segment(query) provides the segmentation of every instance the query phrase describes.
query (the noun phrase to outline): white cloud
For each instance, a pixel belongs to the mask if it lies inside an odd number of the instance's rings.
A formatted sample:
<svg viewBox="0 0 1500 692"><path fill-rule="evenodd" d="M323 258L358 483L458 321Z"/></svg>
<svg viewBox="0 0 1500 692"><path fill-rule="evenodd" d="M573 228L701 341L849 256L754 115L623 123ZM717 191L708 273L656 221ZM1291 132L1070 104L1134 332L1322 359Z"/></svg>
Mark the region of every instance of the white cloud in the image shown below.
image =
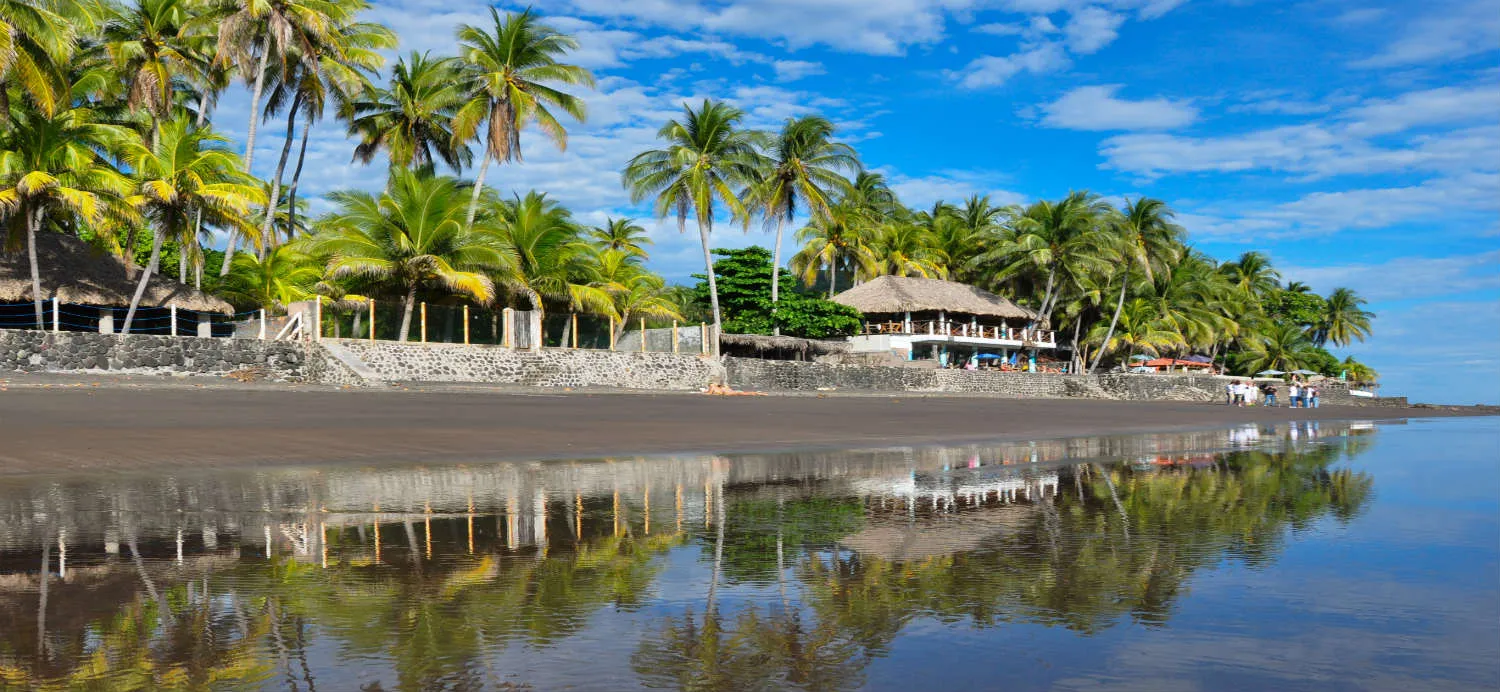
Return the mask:
<svg viewBox="0 0 1500 692"><path fill-rule="evenodd" d="M1398 257L1385 262L1323 266L1304 266L1286 265L1281 267L1285 279L1303 281L1322 294L1339 287L1351 288L1371 301L1420 299L1457 295L1480 291L1500 290L1500 250L1482 253L1443 257Z"/></svg>
<svg viewBox="0 0 1500 692"><path fill-rule="evenodd" d="M1053 102L1042 106L1044 117L1041 123L1051 127L1080 130L1137 130L1174 128L1188 125L1196 121L1199 111L1187 102L1160 98L1133 101L1115 98L1122 85L1098 85L1075 88Z"/></svg>
<svg viewBox="0 0 1500 692"><path fill-rule="evenodd" d="M1353 63L1359 67L1382 68L1446 62L1500 50L1500 10L1492 0L1462 0L1455 2L1414 3L1410 7L1423 9L1427 13L1409 21L1390 23L1400 28L1402 36L1391 43L1381 53Z"/></svg>
<svg viewBox="0 0 1500 692"><path fill-rule="evenodd" d="M1500 121L1500 84L1486 84L1462 87L1450 86L1404 93L1394 99L1372 100L1347 111L1343 116L1349 121L1348 130L1352 135L1367 136L1394 133L1425 126L1478 121Z"/></svg>
<svg viewBox="0 0 1500 692"><path fill-rule="evenodd" d="M999 86L1018 74L1023 73L1038 75L1061 71L1070 66L1071 62L1061 44L1054 42L1045 42L1026 47L1019 52L1006 56L983 56L973 60L961 70L948 73L950 77L956 78L961 86L972 89L978 89Z"/></svg>
<svg viewBox="0 0 1500 692"><path fill-rule="evenodd" d="M1098 7L1084 7L1072 13L1064 29L1069 48L1075 53L1085 55L1094 53L1115 40L1118 35L1118 31L1124 20L1124 16Z"/></svg>
<svg viewBox="0 0 1500 692"><path fill-rule="evenodd" d="M816 62L797 60L778 60L773 63L777 81L785 82L794 81L810 76L824 74L826 71L822 64Z"/></svg>
<svg viewBox="0 0 1500 692"><path fill-rule="evenodd" d="M1027 196L1001 187L1008 178L1001 174L989 171L941 171L931 175L911 177L894 172L887 172L891 187L903 204L915 209L927 208L939 201L958 204L971 195L989 195L992 204L996 206L1026 203Z"/></svg>

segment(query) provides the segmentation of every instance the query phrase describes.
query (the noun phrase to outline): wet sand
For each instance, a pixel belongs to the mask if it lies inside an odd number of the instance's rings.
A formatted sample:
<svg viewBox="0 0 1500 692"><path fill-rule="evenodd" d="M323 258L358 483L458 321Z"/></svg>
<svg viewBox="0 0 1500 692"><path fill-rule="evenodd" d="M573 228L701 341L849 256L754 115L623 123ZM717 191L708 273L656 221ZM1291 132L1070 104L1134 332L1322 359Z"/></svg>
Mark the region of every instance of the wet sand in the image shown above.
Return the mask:
<svg viewBox="0 0 1500 692"><path fill-rule="evenodd" d="M814 448L871 447L1179 430L1292 420L1381 419L1453 415L1472 411L1324 406L1315 410L1236 408L1207 403L1012 399L886 395L719 397L677 393L573 392L434 385L368 390L279 385L241 385L220 381L132 378L7 376L0 384L0 475L223 467L446 462L575 458L671 453L719 453Z"/></svg>

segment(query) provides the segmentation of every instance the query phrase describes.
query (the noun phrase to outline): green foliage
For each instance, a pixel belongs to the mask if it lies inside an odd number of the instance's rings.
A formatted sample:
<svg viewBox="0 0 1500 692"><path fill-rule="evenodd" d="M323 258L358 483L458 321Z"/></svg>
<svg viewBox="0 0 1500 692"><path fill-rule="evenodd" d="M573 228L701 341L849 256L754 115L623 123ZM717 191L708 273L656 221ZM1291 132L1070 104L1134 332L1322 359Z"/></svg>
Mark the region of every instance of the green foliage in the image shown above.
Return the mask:
<svg viewBox="0 0 1500 692"><path fill-rule="evenodd" d="M1327 307L1325 299L1315 294L1298 292L1282 289L1278 289L1269 293L1261 303L1267 317L1278 322L1289 322L1307 329L1313 328L1321 322Z"/></svg>
<svg viewBox="0 0 1500 692"><path fill-rule="evenodd" d="M733 250L715 249L713 253L721 258L714 262L725 333L756 334L771 334L778 324L784 335L812 338L822 338L852 334L860 328L862 315L855 309L798 291L791 275L783 274L781 278L781 299L773 316L770 289L772 271L770 251L760 246ZM710 298L708 284L703 275L694 275L700 280L695 289L697 302L707 304Z"/></svg>

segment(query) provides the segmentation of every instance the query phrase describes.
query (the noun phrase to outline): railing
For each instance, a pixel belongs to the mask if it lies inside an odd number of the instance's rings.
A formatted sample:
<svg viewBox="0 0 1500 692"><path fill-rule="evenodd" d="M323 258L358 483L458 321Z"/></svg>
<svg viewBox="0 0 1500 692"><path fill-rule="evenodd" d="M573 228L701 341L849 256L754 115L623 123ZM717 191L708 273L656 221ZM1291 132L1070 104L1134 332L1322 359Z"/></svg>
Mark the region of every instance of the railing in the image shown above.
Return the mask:
<svg viewBox="0 0 1500 692"><path fill-rule="evenodd" d="M39 328L34 302L0 303L0 330L22 330L56 332L117 334L123 332L127 308L122 307L67 303L50 298L43 301L41 324ZM228 315L215 312L195 311L170 304L162 307L140 306L131 322L130 333L138 335L224 337L235 335L236 323L255 322L260 311L249 311Z"/></svg>
<svg viewBox="0 0 1500 692"><path fill-rule="evenodd" d="M1014 341L1024 343L1055 344L1056 332L1052 330L1019 328L1000 326L977 325L966 322L951 322L935 321L915 321L908 325L902 322L866 323L863 334L870 335L891 334L900 335L922 335L990 339Z"/></svg>

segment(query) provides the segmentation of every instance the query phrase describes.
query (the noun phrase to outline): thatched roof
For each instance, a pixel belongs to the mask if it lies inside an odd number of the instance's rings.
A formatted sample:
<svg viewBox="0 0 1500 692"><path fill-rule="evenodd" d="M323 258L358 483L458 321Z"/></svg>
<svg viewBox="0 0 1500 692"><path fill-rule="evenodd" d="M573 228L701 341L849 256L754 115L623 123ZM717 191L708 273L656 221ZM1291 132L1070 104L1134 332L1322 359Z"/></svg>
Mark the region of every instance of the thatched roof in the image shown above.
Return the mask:
<svg viewBox="0 0 1500 692"><path fill-rule="evenodd" d="M720 343L725 346L735 346L755 349L761 351L777 350L792 351L806 354L819 355L844 352L851 348L847 342L837 342L782 336L735 334L728 333L720 335Z"/></svg>
<svg viewBox="0 0 1500 692"><path fill-rule="evenodd" d="M43 299L48 300L55 296L63 303L124 307L128 306L138 283L128 279L123 261L113 255L94 248L78 238L57 233L42 233L37 236L37 247ZM151 278L141 302L141 306L164 307L173 304L184 310L232 314L233 308L229 303L159 275ZM27 252L23 251L12 253L0 253L0 302L25 302L33 300Z"/></svg>
<svg viewBox="0 0 1500 692"><path fill-rule="evenodd" d="M944 311L951 313L1003 318L1034 319L1037 313L1016 305L1009 300L985 290L959 283L935 279L890 276L878 277L832 297L834 301L857 309L864 313L891 314L926 311Z"/></svg>

